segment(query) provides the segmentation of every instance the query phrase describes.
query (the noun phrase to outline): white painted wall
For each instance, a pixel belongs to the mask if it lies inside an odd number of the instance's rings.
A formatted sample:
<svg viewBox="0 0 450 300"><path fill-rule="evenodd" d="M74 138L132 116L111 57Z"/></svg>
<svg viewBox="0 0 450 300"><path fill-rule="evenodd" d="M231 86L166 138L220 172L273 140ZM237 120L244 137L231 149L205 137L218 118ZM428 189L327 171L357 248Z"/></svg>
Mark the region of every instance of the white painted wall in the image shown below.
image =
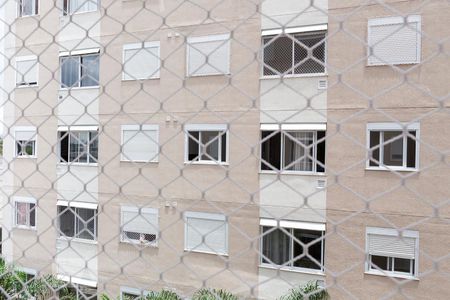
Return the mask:
<svg viewBox="0 0 450 300"><path fill-rule="evenodd" d="M100 93L99 88L82 88L76 89L67 90L63 89L59 91L58 102L58 125L94 125L99 123L98 119L99 105L99 97Z"/></svg>
<svg viewBox="0 0 450 300"><path fill-rule="evenodd" d="M59 164L57 167L57 181L56 186L59 200L72 200L82 202L98 203L98 173L99 175L98 167L94 166L71 165Z"/></svg>
<svg viewBox="0 0 450 300"><path fill-rule="evenodd" d="M292 27L316 24L324 24L328 22L327 10L328 8L328 0L314 0L314 7L310 6L311 0L285 0L281 1L277 0L267 0L262 3L262 29L268 29L284 27Z"/></svg>
<svg viewBox="0 0 450 300"><path fill-rule="evenodd" d="M57 254L56 255L57 271L58 275L72 276L89 280L97 281L98 260L97 257L97 244L93 243L74 241L70 242L59 238L56 245Z"/></svg>

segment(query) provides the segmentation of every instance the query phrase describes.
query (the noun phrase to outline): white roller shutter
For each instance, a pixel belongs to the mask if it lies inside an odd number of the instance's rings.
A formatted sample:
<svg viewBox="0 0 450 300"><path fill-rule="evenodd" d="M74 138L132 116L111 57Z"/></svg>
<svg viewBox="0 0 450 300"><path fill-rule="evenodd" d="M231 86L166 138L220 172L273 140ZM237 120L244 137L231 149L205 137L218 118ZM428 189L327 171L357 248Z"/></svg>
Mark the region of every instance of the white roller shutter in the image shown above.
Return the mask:
<svg viewBox="0 0 450 300"><path fill-rule="evenodd" d="M16 58L16 83L18 86L25 85L36 85L38 80L38 64L36 56L29 57L20 57Z"/></svg>
<svg viewBox="0 0 450 300"><path fill-rule="evenodd" d="M158 130L155 128L149 128L143 127L140 131L137 126L136 130L128 127L122 127L123 133L123 137L122 160L147 162L150 161L158 161Z"/></svg>
<svg viewBox="0 0 450 300"><path fill-rule="evenodd" d="M384 235L374 234L368 234L368 250L369 254L374 255L386 256L393 257L409 259L415 259L416 238L409 237L405 237L401 238L397 236Z"/></svg>
<svg viewBox="0 0 450 300"><path fill-rule="evenodd" d="M224 35L218 35L193 38L188 38L188 76L214 75L219 74L229 74L230 45L229 34Z"/></svg>
<svg viewBox="0 0 450 300"><path fill-rule="evenodd" d="M227 254L228 252L227 224L223 215L207 214L198 213L197 215L194 213L190 215L187 215L185 219L186 235L186 241L185 245L187 250L190 250L204 252L211 252L219 254Z"/></svg>
<svg viewBox="0 0 450 300"><path fill-rule="evenodd" d="M140 233L145 234L153 234L158 236L158 226L159 222L158 217L158 212L156 209L142 208L140 212L138 208L134 207L121 207L122 215L122 230L124 231Z"/></svg>
<svg viewBox="0 0 450 300"><path fill-rule="evenodd" d="M385 18L375 19L369 20L368 27L368 36L369 55L368 65L374 65L397 64L412 64L420 62L421 50L421 20L420 16L410 16L408 19L408 26L405 25L403 17ZM372 49L374 55L370 55L370 49Z"/></svg>
<svg viewBox="0 0 450 300"><path fill-rule="evenodd" d="M143 48L141 44L129 44L124 46L123 60L124 66L123 79L126 80L149 79L150 78L159 78L160 62L160 47L159 42L154 42L150 43L145 43Z"/></svg>
<svg viewBox="0 0 450 300"><path fill-rule="evenodd" d="M16 130L15 133L15 140L18 141L35 141L36 139L36 131L30 130Z"/></svg>

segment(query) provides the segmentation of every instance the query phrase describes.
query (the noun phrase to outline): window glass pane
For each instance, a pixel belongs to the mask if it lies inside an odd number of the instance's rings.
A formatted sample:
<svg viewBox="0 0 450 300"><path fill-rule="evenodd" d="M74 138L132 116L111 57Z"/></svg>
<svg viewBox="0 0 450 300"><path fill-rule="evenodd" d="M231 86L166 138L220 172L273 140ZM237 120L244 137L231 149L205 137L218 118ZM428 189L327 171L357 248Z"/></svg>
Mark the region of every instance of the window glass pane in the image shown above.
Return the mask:
<svg viewBox="0 0 450 300"><path fill-rule="evenodd" d="M261 170L280 170L281 162L281 133L276 133L275 135L273 131L262 131L261 134L262 141L261 146Z"/></svg>
<svg viewBox="0 0 450 300"><path fill-rule="evenodd" d="M18 86L35 85L37 84L38 70L38 61L35 59L29 59L31 60L17 61L16 64L16 83Z"/></svg>
<svg viewBox="0 0 450 300"><path fill-rule="evenodd" d="M416 166L416 140L413 138L408 136L407 141L407 167L411 168L415 168ZM414 131L409 131L409 134L413 136L414 137L416 137L416 132Z"/></svg>
<svg viewBox="0 0 450 300"><path fill-rule="evenodd" d="M316 165L317 163L316 170L318 172L325 172L325 161L326 145L325 136L326 132L324 131L318 131L317 134L317 155L316 159L317 159ZM324 141L319 142L322 138L323 140Z"/></svg>
<svg viewBox="0 0 450 300"><path fill-rule="evenodd" d="M69 136L68 132L60 132L59 134L59 138L60 146L59 144L60 160L62 162L68 162L69 146Z"/></svg>
<svg viewBox="0 0 450 300"><path fill-rule="evenodd" d="M403 166L403 133L400 131L387 131L383 132L384 136L383 157L383 164L387 166ZM391 140L396 138L396 140Z"/></svg>
<svg viewBox="0 0 450 300"><path fill-rule="evenodd" d="M305 147L311 146L314 141L314 132L288 132L284 134L284 167L286 170L299 171L313 171L313 146L308 149Z"/></svg>
<svg viewBox="0 0 450 300"><path fill-rule="evenodd" d="M227 160L227 135L225 132L221 137L221 160L222 162L226 162Z"/></svg>
<svg viewBox="0 0 450 300"><path fill-rule="evenodd" d="M316 269L321 270L322 254L322 242L320 239L322 235L322 232L318 231L305 230L301 229L293 229L294 237L302 243L304 244L305 248L301 244L294 240L294 251L293 255L294 259L299 256L305 253L305 256L299 258L294 261L294 266L303 268ZM313 243L307 248L306 245L310 243ZM317 263L312 259L313 257L317 262ZM308 251L304 251L306 248Z"/></svg>
<svg viewBox="0 0 450 300"><path fill-rule="evenodd" d="M411 273L411 260L409 259L397 258L393 258L394 262L394 271L396 272Z"/></svg>
<svg viewBox="0 0 450 300"><path fill-rule="evenodd" d="M379 166L380 156L380 150L379 146L380 142L380 132L378 131L370 131L370 144L371 154L369 164L371 166ZM373 148L376 147L378 148Z"/></svg>
<svg viewBox="0 0 450 300"><path fill-rule="evenodd" d="M189 138L188 147L188 160L190 161L199 160L199 143L200 135L198 131L189 131L188 134L188 140Z"/></svg>
<svg viewBox="0 0 450 300"><path fill-rule="evenodd" d="M70 208L63 206L59 206L58 208L59 220L59 228L60 234L69 237L73 237L75 232L75 217L74 212Z"/></svg>
<svg viewBox="0 0 450 300"><path fill-rule="evenodd" d="M385 270L387 271L389 270L388 261L388 257L382 256L371 255L371 269Z"/></svg>
<svg viewBox="0 0 450 300"><path fill-rule="evenodd" d="M20 1L21 5L21 16L28 16L36 14L37 10L37 0L22 0Z"/></svg>
<svg viewBox="0 0 450 300"><path fill-rule="evenodd" d="M277 37L268 37L263 40L264 47L263 51L264 67L263 75L280 75L285 73L292 74L293 60L292 54L293 50L293 42L291 38L286 36L281 36Z"/></svg>
<svg viewBox="0 0 450 300"><path fill-rule="evenodd" d="M82 71L81 78L81 85L82 87L93 86L98 86L99 78L99 55L91 55L87 56L82 56L81 59L81 73Z"/></svg>
<svg viewBox="0 0 450 300"><path fill-rule="evenodd" d="M36 223L35 224L36 215L36 211L35 204L31 203L29 205L29 224L31 227L35 227Z"/></svg>
<svg viewBox="0 0 450 300"><path fill-rule="evenodd" d="M76 229L77 237L83 239L95 240L96 235L95 228L95 210L90 209L78 208L76 210Z"/></svg>
<svg viewBox="0 0 450 300"><path fill-rule="evenodd" d="M217 161L219 160L219 143L220 139L219 136L220 132L216 131L203 131L201 133L202 153L201 160L213 160L213 159Z"/></svg>
<svg viewBox="0 0 450 300"><path fill-rule="evenodd" d="M263 226L263 238L262 246L263 258L262 262L270 264L283 265L287 263L290 259L291 237L280 229L276 229L266 234L264 234L274 228Z"/></svg>
<svg viewBox="0 0 450 300"><path fill-rule="evenodd" d="M28 226L27 219L27 211L28 203L26 203L16 202L16 224L19 225Z"/></svg>
<svg viewBox="0 0 450 300"><path fill-rule="evenodd" d="M303 34L296 36L296 42L294 46L294 52L295 74L325 73L325 69L324 65L326 52L325 45L325 33ZM311 56L308 56L308 49L312 50Z"/></svg>
<svg viewBox="0 0 450 300"><path fill-rule="evenodd" d="M98 160L98 133L96 132L89 132L89 142L90 140L89 149L89 162L92 163L96 163Z"/></svg>
<svg viewBox="0 0 450 300"><path fill-rule="evenodd" d="M62 57L61 60L61 86L64 88L79 86L80 82L79 81L80 73L80 66L79 59L81 58L74 56L76 57Z"/></svg>
<svg viewBox="0 0 450 300"><path fill-rule="evenodd" d="M86 163L87 161L88 155L87 150L88 152L89 132L70 132L70 161L73 162L79 162Z"/></svg>

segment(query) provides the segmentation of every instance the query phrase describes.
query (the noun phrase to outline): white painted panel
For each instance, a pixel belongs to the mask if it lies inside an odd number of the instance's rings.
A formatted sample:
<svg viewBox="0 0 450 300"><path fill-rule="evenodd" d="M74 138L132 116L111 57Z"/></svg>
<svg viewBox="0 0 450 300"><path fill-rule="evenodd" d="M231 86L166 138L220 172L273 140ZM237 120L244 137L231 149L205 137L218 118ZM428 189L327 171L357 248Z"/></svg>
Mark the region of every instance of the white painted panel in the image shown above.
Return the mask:
<svg viewBox="0 0 450 300"><path fill-rule="evenodd" d="M70 171L68 165L60 164L57 168L57 179L56 186L59 198L65 200L74 200L80 202L98 203L98 176L99 175L98 168L93 166L86 166L70 165Z"/></svg>
<svg viewBox="0 0 450 300"><path fill-rule="evenodd" d="M65 276L72 276L88 280L97 281L98 262L97 259L97 245L93 243L86 243L74 241L69 244L67 240L58 239L56 247L57 247L56 259L57 269L57 274Z"/></svg>
<svg viewBox="0 0 450 300"><path fill-rule="evenodd" d="M95 88L87 88L85 89L82 88L78 89L73 89L69 92L65 90L59 90L58 109L58 125L90 125L99 123L98 113L99 111L99 89Z"/></svg>

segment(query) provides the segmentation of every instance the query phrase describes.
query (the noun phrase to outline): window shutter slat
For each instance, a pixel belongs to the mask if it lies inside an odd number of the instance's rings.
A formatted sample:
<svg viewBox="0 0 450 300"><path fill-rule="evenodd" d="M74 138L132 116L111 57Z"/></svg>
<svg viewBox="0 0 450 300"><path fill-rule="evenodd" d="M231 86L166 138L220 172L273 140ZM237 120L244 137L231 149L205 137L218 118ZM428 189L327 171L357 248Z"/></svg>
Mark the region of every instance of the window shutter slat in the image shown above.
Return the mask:
<svg viewBox="0 0 450 300"><path fill-rule="evenodd" d="M225 221L217 220L212 220L192 218L187 218L186 222L187 230L187 249L192 250L212 252L220 253L222 254L227 253L226 230L226 225Z"/></svg>
<svg viewBox="0 0 450 300"><path fill-rule="evenodd" d="M220 40L218 41L192 42L189 43L189 52L188 71L189 75L197 75L220 74L225 74L229 73L229 40Z"/></svg>
<svg viewBox="0 0 450 300"><path fill-rule="evenodd" d="M137 49L124 49L124 80L130 80L154 78L159 77L159 47L151 47L147 48Z"/></svg>
<svg viewBox="0 0 450 300"><path fill-rule="evenodd" d="M123 149L124 159L128 160L137 161L156 161L158 152L157 131L155 130L145 130L141 131L125 130L123 133Z"/></svg>
<svg viewBox="0 0 450 300"><path fill-rule="evenodd" d="M15 134L15 140L28 141L34 141L36 138L36 132L34 131L16 131Z"/></svg>
<svg viewBox="0 0 450 300"><path fill-rule="evenodd" d="M146 234L153 234L158 235L158 215L153 213L145 212L141 212L141 214L137 211L133 212L129 211L122 211L122 221L123 231L134 232Z"/></svg>
<svg viewBox="0 0 450 300"><path fill-rule="evenodd" d="M369 254L409 259L415 259L415 238L405 237L401 238L396 236L389 236L385 235L369 234L368 237Z"/></svg>

